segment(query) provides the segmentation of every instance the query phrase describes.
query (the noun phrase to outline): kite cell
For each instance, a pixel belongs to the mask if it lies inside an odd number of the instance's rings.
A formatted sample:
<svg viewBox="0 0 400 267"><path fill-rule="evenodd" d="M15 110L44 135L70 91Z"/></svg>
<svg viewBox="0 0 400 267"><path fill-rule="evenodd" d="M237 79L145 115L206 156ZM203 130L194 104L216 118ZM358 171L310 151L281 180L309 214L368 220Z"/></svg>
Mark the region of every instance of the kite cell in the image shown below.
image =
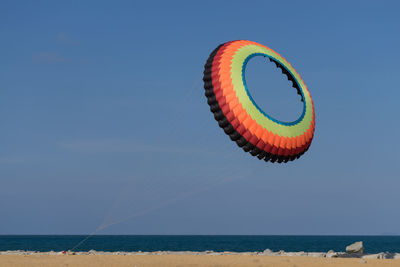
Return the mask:
<svg viewBox="0 0 400 267"><path fill-rule="evenodd" d="M206 95L210 109L219 125L230 138L245 151L261 160L281 163L297 159L307 151L312 141L315 127L315 115L313 103L311 96L304 82L294 68L281 55L269 48L255 42L243 40L238 40L225 43L217 47L210 55L205 66L203 81ZM256 103L250 94L246 85L245 72L247 61L256 56L263 56L276 64L293 84L303 103L303 110L301 115L295 122L282 122L266 114Z"/></svg>

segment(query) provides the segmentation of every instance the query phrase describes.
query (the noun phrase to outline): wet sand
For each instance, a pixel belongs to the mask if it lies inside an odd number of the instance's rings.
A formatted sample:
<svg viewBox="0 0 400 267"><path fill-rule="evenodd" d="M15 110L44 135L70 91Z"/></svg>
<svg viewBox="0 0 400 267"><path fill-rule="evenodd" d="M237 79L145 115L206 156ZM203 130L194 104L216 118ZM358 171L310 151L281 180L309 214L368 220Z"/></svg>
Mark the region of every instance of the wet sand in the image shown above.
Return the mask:
<svg viewBox="0 0 400 267"><path fill-rule="evenodd" d="M111 267L115 266L130 267L153 267L157 266L168 267L223 267L227 266L242 267L259 267L263 266L286 267L313 267L328 266L332 267L345 266L400 266L400 259L372 259L350 258L322 258L291 256L240 255L54 255L33 254L29 255L0 255L0 267L22 267L26 266L45 267L55 266L98 267Z"/></svg>

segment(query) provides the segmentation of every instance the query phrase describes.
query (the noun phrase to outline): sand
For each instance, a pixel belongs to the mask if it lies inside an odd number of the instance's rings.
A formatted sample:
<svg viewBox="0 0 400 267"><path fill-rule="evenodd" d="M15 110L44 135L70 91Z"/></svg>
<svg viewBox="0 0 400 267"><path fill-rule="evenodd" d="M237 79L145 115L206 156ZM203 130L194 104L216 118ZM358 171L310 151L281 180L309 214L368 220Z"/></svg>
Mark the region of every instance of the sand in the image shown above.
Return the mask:
<svg viewBox="0 0 400 267"><path fill-rule="evenodd" d="M258 267L264 266L279 267L283 266L292 267L313 267L328 266L332 267L345 266L400 266L400 259L371 259L349 258L321 258L290 256L275 256L253 255L52 255L34 254L32 255L0 255L0 267L22 267L27 266L48 267L52 266L63 267L67 266L80 267L111 267L115 266L128 267L153 267L157 266L166 267L192 267L196 266L207 267L222 267L226 266L243 267L251 266Z"/></svg>

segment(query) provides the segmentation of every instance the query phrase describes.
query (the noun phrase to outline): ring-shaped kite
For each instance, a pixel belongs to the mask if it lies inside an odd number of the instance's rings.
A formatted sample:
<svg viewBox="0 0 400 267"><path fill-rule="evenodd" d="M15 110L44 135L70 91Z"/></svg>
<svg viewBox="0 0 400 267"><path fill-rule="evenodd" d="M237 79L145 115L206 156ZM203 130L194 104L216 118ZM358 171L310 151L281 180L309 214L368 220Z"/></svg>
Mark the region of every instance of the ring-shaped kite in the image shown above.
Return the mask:
<svg viewBox="0 0 400 267"><path fill-rule="evenodd" d="M205 66L203 81L206 95L210 109L219 125L229 137L247 152L261 160L281 163L291 161L298 158L308 150L313 138L315 126L315 113L312 98L303 80L289 62L276 52L265 46L255 42L243 40L237 40L222 44L215 49L210 55ZM303 112L297 120L292 122L282 122L266 114L256 103L248 91L245 78L245 69L248 61L255 56L264 56L276 64L293 84L303 103Z"/></svg>

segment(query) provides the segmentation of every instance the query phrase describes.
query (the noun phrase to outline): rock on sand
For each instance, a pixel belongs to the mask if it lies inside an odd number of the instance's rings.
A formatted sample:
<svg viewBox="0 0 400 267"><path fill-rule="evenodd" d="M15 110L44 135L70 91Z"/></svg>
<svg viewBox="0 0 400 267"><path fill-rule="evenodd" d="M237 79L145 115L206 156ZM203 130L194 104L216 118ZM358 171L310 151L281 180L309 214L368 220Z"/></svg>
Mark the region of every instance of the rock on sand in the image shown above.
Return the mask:
<svg viewBox="0 0 400 267"><path fill-rule="evenodd" d="M356 242L346 247L346 252L349 254L363 254L364 252L363 242L361 241L357 242Z"/></svg>

